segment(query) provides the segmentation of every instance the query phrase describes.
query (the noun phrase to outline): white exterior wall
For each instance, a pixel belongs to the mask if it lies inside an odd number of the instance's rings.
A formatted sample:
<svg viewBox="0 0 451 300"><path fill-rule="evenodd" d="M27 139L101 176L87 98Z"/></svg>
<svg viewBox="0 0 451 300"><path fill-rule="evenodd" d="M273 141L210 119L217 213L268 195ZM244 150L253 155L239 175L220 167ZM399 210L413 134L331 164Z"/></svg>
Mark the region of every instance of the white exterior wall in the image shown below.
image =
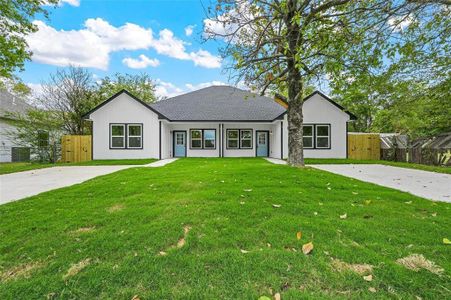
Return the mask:
<svg viewBox="0 0 451 300"><path fill-rule="evenodd" d="M269 131L269 156L273 156L271 154L273 150L272 147L272 143L273 127L274 127L272 123L262 123L258 124L254 123L224 123L224 157L256 157L256 131L259 130L265 131ZM253 133L252 134L252 149L227 149L227 129L252 129Z"/></svg>
<svg viewBox="0 0 451 300"><path fill-rule="evenodd" d="M9 136L8 137L8 132L14 131L15 127L9 124L5 121L0 119L0 162L11 162L12 158L11 148L15 146L16 146Z"/></svg>
<svg viewBox="0 0 451 300"><path fill-rule="evenodd" d="M173 146L172 143L171 124L166 121L161 121L162 123L162 128L161 135L162 133L161 141L162 143L161 148L162 146L161 153L161 157L162 159L166 159L172 157Z"/></svg>
<svg viewBox="0 0 451 300"><path fill-rule="evenodd" d="M135 100L126 94L122 93L114 99L91 114L90 118L93 122L93 159L124 159L159 158L159 124L158 115ZM110 129L110 123L143 123L143 149L110 149L110 137L109 133Z"/></svg>
<svg viewBox="0 0 451 300"><path fill-rule="evenodd" d="M173 140L173 135L172 131L176 130L186 131L186 136L187 142L186 140L187 146L186 144L187 157L219 157L220 138L219 127L219 123L198 122L198 123L169 123L170 133L170 144L171 149L170 150L171 156L173 156L172 150ZM215 141L216 149L190 149L190 129L216 129L216 143Z"/></svg>
<svg viewBox="0 0 451 300"><path fill-rule="evenodd" d="M347 123L350 119L349 115L325 99L320 94L315 94L312 98L306 101L303 106L304 124L330 124L330 149L304 149L304 156L307 158L347 158ZM285 114L284 125L284 158L288 158L288 126L287 117Z"/></svg>

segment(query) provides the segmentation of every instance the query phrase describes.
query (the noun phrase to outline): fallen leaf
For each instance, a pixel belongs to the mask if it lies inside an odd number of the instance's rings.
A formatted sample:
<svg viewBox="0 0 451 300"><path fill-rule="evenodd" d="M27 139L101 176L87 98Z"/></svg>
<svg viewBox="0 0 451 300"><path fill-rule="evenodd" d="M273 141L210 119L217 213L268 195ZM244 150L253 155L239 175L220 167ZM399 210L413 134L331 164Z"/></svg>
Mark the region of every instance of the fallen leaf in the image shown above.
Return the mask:
<svg viewBox="0 0 451 300"><path fill-rule="evenodd" d="M371 287L367 289L369 290L369 291L373 293L376 293L376 289L373 287Z"/></svg>
<svg viewBox="0 0 451 300"><path fill-rule="evenodd" d="M134 295L132 299L130 300L140 300L139 296L138 295Z"/></svg>
<svg viewBox="0 0 451 300"><path fill-rule="evenodd" d="M278 204L276 204L271 205L275 208L279 208L282 206Z"/></svg>
<svg viewBox="0 0 451 300"><path fill-rule="evenodd" d="M240 204L243 205L246 203L242 201L241 200Z"/></svg>
<svg viewBox="0 0 451 300"><path fill-rule="evenodd" d="M281 300L281 296L280 293L276 293L274 296L274 300Z"/></svg>
<svg viewBox="0 0 451 300"><path fill-rule="evenodd" d="M163 251L160 251L159 254L160 256L164 256L168 254L167 253Z"/></svg>
<svg viewBox="0 0 451 300"><path fill-rule="evenodd" d="M347 214L346 213L342 215L340 215L340 219L346 219L347 218Z"/></svg>
<svg viewBox="0 0 451 300"><path fill-rule="evenodd" d="M352 192L353 195L358 195L358 193L356 192Z"/></svg>
<svg viewBox="0 0 451 300"><path fill-rule="evenodd" d="M306 255L310 254L314 247L312 242L310 242L308 243L303 245L302 248L303 253Z"/></svg>
<svg viewBox="0 0 451 300"><path fill-rule="evenodd" d="M267 247L270 248L271 248L271 244L269 243L267 243Z"/></svg>
<svg viewBox="0 0 451 300"><path fill-rule="evenodd" d="M435 213L432 213L433 218L434 217L438 216L437 215L436 211Z"/></svg>
<svg viewBox="0 0 451 300"><path fill-rule="evenodd" d="M242 249L240 249L241 253L245 254L248 253L249 253L249 251Z"/></svg>
<svg viewBox="0 0 451 300"><path fill-rule="evenodd" d="M412 202L413 201L409 201L405 202L405 204L411 204Z"/></svg>
<svg viewBox="0 0 451 300"><path fill-rule="evenodd" d="M314 212L315 217L317 214L318 216L318 212Z"/></svg>
<svg viewBox="0 0 451 300"><path fill-rule="evenodd" d="M298 240L300 240L302 236L302 232L298 231L300 232L297 232L296 236Z"/></svg>
<svg viewBox="0 0 451 300"><path fill-rule="evenodd" d="M257 299L259 300L272 300L268 297L266 296L262 296Z"/></svg>
<svg viewBox="0 0 451 300"><path fill-rule="evenodd" d="M331 187L327 187L328 191L329 190L333 189Z"/></svg>
<svg viewBox="0 0 451 300"><path fill-rule="evenodd" d="M245 189L242 191L247 192L251 192L253 190L251 189Z"/></svg>
<svg viewBox="0 0 451 300"><path fill-rule="evenodd" d="M367 205L371 204L371 200L366 200L363 202Z"/></svg>
<svg viewBox="0 0 451 300"><path fill-rule="evenodd" d="M449 244L451 244L451 240L450 240L447 238L443 238L443 244L451 245Z"/></svg>
<svg viewBox="0 0 451 300"><path fill-rule="evenodd" d="M369 282L373 280L373 276L370 274L371 275L363 276L363 278L365 281L369 281Z"/></svg>

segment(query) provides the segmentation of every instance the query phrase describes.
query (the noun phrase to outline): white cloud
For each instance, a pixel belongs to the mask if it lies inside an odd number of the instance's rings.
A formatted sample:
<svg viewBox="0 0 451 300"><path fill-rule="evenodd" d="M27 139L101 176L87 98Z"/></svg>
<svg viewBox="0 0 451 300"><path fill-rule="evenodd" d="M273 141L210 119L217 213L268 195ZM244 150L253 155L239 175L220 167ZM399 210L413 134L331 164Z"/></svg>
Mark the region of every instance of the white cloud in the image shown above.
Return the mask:
<svg viewBox="0 0 451 300"><path fill-rule="evenodd" d="M179 87L169 82L165 82L157 78L156 83L156 95L160 97L173 97L185 93L197 90L211 86L216 85L214 86L221 85L227 85L226 83L219 81L215 81L205 82L197 84L186 83L183 87Z"/></svg>
<svg viewBox="0 0 451 300"><path fill-rule="evenodd" d="M83 30L57 30L41 21L33 21L39 30L26 38L33 55L32 59L37 62L60 66L75 65L85 67L91 67L106 70L109 64L110 54L115 51L148 49L153 48L159 54L182 60L192 60L196 66L208 68L219 68L221 64L221 58L213 55L208 51L201 49L195 52L187 52L185 47L187 43L178 38L168 29L161 30L157 39L153 37L153 31L149 28L144 28L131 22L117 28L101 18L91 19L86 19Z"/></svg>
<svg viewBox="0 0 451 300"><path fill-rule="evenodd" d="M140 56L139 54L139 59L136 59L128 57L123 59L122 62L130 68L137 69L142 69L150 66L153 67L157 67L160 63L158 59L151 59L146 56L142 54Z"/></svg>
<svg viewBox="0 0 451 300"><path fill-rule="evenodd" d="M396 30L394 31L402 31L410 25L414 20L412 17L408 16L406 17L392 17L388 19L388 24Z"/></svg>
<svg viewBox="0 0 451 300"><path fill-rule="evenodd" d="M61 0L59 1L60 5L62 3L66 3L72 6L74 6L78 7L80 4L80 0Z"/></svg>
<svg viewBox="0 0 451 300"><path fill-rule="evenodd" d="M189 37L190 36L193 34L193 30L195 26L196 25L190 25L186 27L185 28L185 35Z"/></svg>

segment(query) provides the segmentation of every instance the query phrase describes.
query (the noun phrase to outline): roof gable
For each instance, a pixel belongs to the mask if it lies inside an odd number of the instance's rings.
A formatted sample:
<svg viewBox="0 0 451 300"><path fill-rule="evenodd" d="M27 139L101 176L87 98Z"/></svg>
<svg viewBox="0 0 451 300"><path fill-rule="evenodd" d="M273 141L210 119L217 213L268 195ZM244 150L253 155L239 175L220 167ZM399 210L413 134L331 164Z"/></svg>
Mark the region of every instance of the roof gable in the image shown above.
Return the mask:
<svg viewBox="0 0 451 300"><path fill-rule="evenodd" d="M92 109L88 112L83 115L83 118L89 118L90 115L110 102L115 99L120 95L125 93L127 95L132 99L143 105L145 108L149 109L155 113L161 118L165 118L163 115L154 109L148 104L138 98L126 90L124 89L123 89L118 92Z"/></svg>

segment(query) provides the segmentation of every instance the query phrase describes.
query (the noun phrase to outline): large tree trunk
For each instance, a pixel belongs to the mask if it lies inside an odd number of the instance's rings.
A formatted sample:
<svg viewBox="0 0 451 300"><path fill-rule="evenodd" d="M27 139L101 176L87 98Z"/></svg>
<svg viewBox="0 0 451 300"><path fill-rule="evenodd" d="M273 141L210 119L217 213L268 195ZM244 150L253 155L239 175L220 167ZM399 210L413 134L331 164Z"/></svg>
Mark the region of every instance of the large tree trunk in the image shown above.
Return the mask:
<svg viewBox="0 0 451 300"><path fill-rule="evenodd" d="M288 48L287 54L288 84L288 148L289 152L288 159L288 163L293 166L300 167L304 166L303 145L303 130L302 126L303 120L302 108L303 102L303 79L297 63L296 65L296 58L298 47L301 43L300 34L300 28L298 22L295 22L294 19L298 11L299 2L294 0L289 0L287 3L287 13L283 20L287 26Z"/></svg>
<svg viewBox="0 0 451 300"><path fill-rule="evenodd" d="M303 103L303 86L300 78L295 82L289 82L289 92L288 121L288 148L289 152L288 159L288 163L293 166L298 166L296 167L304 166L303 143L303 113L302 109Z"/></svg>

